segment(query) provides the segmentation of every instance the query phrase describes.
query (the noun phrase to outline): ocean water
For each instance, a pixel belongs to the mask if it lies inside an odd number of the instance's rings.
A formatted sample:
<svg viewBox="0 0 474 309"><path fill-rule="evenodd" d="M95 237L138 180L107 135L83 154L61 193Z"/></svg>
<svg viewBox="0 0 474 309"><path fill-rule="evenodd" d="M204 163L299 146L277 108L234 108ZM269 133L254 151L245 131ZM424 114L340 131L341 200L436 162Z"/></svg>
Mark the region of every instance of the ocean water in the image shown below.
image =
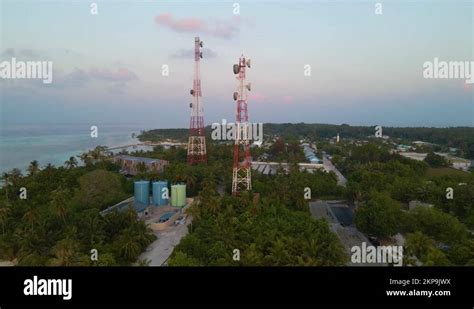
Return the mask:
<svg viewBox="0 0 474 309"><path fill-rule="evenodd" d="M93 139L90 135L90 124L75 124L53 125L49 124L37 125L12 125L2 124L0 127L0 172L9 171L14 168L18 168L24 172L31 161L38 160L40 167L50 163L56 166L61 166L69 157L79 155L99 145L111 147L122 146L131 144L135 144L139 142L136 138L132 138L132 133L139 134L141 130L146 130L154 128L153 126L139 125L97 125L98 129L98 137ZM139 147L142 149L148 149L152 147ZM137 150L130 148L126 150Z"/></svg>

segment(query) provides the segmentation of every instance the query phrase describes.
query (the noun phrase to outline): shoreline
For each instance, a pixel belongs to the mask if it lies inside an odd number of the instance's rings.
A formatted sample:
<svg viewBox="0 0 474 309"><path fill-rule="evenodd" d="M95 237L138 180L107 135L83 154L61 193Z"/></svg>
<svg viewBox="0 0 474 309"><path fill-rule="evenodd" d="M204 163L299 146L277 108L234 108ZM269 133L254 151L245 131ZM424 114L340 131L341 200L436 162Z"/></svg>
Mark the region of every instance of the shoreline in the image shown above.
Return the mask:
<svg viewBox="0 0 474 309"><path fill-rule="evenodd" d="M54 147L67 147L71 145L77 144L78 147L74 149L65 149L56 153L48 153L49 147L42 144L41 139L46 137L42 136L40 137L34 136L30 137L37 142L35 142L25 146L27 148L38 148L45 147L45 152L30 152L31 156L27 155L29 157L20 163L14 163L16 164L6 163L4 167L3 164L0 168L0 173L8 172L15 168L19 169L22 173L26 173L29 163L34 160L38 160L41 166L46 166L47 164L51 164L57 167L62 166L64 162L72 156L77 158L79 167L83 164L77 157L83 153L92 150L98 146L105 146L109 148L115 148L124 145L140 143L137 137L140 133L140 129L135 129L127 132L119 133L108 132L99 137L100 141L96 144L84 147L82 146L84 136L77 134L71 135L71 141L56 142L54 138L55 135L44 135L49 139L45 142L46 144L50 143ZM7 154L3 153L2 156L15 156L16 153ZM12 145L9 147L23 148L23 145ZM7 149L10 145L5 145L1 147L5 147ZM3 163L6 159L2 159L0 162ZM14 159L9 159L10 161L14 161ZM26 149L24 153L28 153ZM131 136L135 133L134 137ZM13 138L9 136L8 138Z"/></svg>

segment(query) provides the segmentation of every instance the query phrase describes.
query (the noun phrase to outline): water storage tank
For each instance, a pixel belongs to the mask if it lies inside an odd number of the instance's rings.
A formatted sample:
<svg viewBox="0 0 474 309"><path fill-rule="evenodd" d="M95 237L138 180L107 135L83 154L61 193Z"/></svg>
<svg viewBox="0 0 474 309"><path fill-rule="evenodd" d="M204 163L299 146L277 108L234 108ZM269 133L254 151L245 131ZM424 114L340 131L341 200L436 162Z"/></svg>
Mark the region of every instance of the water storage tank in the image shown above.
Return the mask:
<svg viewBox="0 0 474 309"><path fill-rule="evenodd" d="M168 182L166 181L158 181L152 183L152 196L153 204L157 206L163 206L168 204L169 202Z"/></svg>
<svg viewBox="0 0 474 309"><path fill-rule="evenodd" d="M136 203L140 203L144 205L148 205L149 203L149 181L135 181L134 184L134 200Z"/></svg>
<svg viewBox="0 0 474 309"><path fill-rule="evenodd" d="M177 207L182 207L186 205L186 185L182 184L176 184L171 186L171 205Z"/></svg>

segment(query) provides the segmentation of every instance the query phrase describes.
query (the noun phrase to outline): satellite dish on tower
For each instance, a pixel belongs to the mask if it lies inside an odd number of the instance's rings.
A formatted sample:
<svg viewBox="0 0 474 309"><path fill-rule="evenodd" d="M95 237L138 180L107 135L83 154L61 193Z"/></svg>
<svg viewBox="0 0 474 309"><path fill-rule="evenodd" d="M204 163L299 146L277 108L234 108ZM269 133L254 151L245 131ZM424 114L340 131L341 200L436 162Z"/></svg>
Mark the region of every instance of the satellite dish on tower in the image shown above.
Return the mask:
<svg viewBox="0 0 474 309"><path fill-rule="evenodd" d="M234 74L238 74L240 70L240 68L238 64L234 64L233 66L233 70Z"/></svg>
<svg viewBox="0 0 474 309"><path fill-rule="evenodd" d="M202 49L203 46L203 41L200 41L200 44L199 44Z"/></svg>
<svg viewBox="0 0 474 309"><path fill-rule="evenodd" d="M200 54L200 58L203 58L203 55L201 51Z"/></svg>
<svg viewBox="0 0 474 309"><path fill-rule="evenodd" d="M249 90L247 91L251 91L251 83L248 83L246 86L246 88Z"/></svg>
<svg viewBox="0 0 474 309"><path fill-rule="evenodd" d="M192 95L194 95L194 90L192 88L190 91L191 96Z"/></svg>
<svg viewBox="0 0 474 309"><path fill-rule="evenodd" d="M191 104L190 102L189 107L192 108L192 103Z"/></svg>
<svg viewBox="0 0 474 309"><path fill-rule="evenodd" d="M236 101L238 98L238 93L236 92L234 92L233 95L234 100Z"/></svg>
<svg viewBox="0 0 474 309"><path fill-rule="evenodd" d="M246 62L247 67L250 68L251 66L251 60L249 59L247 59Z"/></svg>

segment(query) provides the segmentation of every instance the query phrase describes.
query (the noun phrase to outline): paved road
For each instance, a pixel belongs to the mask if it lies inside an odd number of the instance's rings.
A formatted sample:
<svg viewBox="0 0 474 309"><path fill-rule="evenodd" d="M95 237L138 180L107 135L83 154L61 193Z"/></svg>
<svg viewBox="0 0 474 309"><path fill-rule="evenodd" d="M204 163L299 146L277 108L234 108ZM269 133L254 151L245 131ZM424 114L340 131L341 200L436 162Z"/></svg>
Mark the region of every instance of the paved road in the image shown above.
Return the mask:
<svg viewBox="0 0 474 309"><path fill-rule="evenodd" d="M338 180L337 184L345 187L347 183L347 179L343 176L330 160L328 159L326 154L324 154L323 157L323 164L326 171L333 171L336 175L338 179Z"/></svg>
<svg viewBox="0 0 474 309"><path fill-rule="evenodd" d="M140 255L139 259L141 260L146 259L151 261L149 266L162 266L167 260L172 253L175 246L179 244L180 240L189 232L187 227L190 223L192 219L189 215L187 218L186 223L182 225L171 225L167 230L155 232L155 234L158 238L147 248L145 252Z"/></svg>

